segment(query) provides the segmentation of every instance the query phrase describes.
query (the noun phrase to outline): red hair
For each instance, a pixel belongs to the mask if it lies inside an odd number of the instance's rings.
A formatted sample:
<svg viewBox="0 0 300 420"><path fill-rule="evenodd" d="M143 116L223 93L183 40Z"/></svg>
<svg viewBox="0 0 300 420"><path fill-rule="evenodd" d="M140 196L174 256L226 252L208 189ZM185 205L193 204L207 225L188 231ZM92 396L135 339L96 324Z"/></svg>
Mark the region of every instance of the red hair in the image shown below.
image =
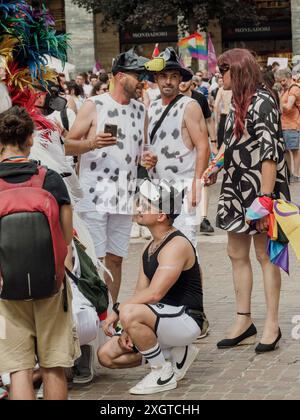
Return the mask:
<svg viewBox="0 0 300 420"><path fill-rule="evenodd" d="M220 56L218 63L221 66L228 65L230 68L231 80L231 84L233 95L233 101L235 109L235 125L234 130L235 136L239 139L243 136L245 125L246 116L253 97L257 90L262 84L262 75L261 70L257 61L253 54L248 49L237 49L239 48L227 51Z"/></svg>

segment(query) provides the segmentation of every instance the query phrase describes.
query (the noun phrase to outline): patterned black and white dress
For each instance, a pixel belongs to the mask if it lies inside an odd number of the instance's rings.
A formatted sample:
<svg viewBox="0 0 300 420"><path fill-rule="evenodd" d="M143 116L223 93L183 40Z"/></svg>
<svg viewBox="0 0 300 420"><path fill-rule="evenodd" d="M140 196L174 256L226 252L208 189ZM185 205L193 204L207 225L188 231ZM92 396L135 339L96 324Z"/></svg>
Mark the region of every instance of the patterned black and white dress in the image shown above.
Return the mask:
<svg viewBox="0 0 300 420"><path fill-rule="evenodd" d="M245 132L241 139L237 139L234 133L234 109L231 109L227 119L225 133L225 154L224 177L218 209L217 222L217 227L231 232L249 234L254 233L245 222L245 217L247 210L261 191L261 178L262 162L266 160L274 160L277 164L277 177L275 191L276 195L290 201L290 194L288 185L287 168L285 160L285 149L280 120L281 116L276 102L268 91L262 89L257 91L249 108L246 120Z"/></svg>

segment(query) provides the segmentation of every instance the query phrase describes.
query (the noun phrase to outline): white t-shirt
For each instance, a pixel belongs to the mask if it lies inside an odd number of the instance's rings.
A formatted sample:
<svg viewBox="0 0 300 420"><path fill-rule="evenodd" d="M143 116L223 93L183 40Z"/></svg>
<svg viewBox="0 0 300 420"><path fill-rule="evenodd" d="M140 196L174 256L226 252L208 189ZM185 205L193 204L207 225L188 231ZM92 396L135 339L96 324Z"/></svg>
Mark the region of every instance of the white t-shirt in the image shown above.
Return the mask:
<svg viewBox="0 0 300 420"><path fill-rule="evenodd" d="M90 85L85 84L83 87L84 92L87 98L89 97L93 89L93 87L94 86Z"/></svg>

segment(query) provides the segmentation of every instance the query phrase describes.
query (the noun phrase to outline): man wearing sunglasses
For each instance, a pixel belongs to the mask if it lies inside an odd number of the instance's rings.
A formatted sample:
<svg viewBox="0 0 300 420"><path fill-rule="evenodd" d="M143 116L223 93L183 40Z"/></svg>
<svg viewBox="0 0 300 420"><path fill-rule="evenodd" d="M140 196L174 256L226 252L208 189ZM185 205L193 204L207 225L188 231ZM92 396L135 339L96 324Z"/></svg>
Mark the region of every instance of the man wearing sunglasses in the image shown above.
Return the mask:
<svg viewBox="0 0 300 420"><path fill-rule="evenodd" d="M98 258L105 261L106 266L110 271L113 277L113 281L107 276L106 280L114 302L117 302L121 281L122 263L123 259L127 254L132 224L132 210L128 204L135 193L135 183L137 176L137 169L143 147L146 116L145 106L137 101L141 87L141 82L145 76L145 63L150 60L136 55L133 50L119 55L114 61L112 71L114 78L114 90L88 99L81 109L75 122L69 134L68 139L80 141L83 137L88 140L81 142L86 144L85 154L81 157L80 166L80 180L84 193L84 198L78 203L76 210L87 223L94 241ZM68 152L72 154L72 143L68 143Z"/></svg>

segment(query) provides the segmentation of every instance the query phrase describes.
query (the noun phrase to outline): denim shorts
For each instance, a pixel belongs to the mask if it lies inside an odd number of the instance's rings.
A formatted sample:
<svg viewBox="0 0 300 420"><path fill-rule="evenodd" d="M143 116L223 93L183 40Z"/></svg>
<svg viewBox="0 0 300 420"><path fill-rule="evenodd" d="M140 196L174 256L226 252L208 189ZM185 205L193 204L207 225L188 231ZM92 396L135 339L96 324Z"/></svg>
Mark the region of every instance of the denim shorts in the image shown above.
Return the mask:
<svg viewBox="0 0 300 420"><path fill-rule="evenodd" d="M299 150L300 146L300 133L296 130L284 130L283 133L283 135L287 151L288 150Z"/></svg>

